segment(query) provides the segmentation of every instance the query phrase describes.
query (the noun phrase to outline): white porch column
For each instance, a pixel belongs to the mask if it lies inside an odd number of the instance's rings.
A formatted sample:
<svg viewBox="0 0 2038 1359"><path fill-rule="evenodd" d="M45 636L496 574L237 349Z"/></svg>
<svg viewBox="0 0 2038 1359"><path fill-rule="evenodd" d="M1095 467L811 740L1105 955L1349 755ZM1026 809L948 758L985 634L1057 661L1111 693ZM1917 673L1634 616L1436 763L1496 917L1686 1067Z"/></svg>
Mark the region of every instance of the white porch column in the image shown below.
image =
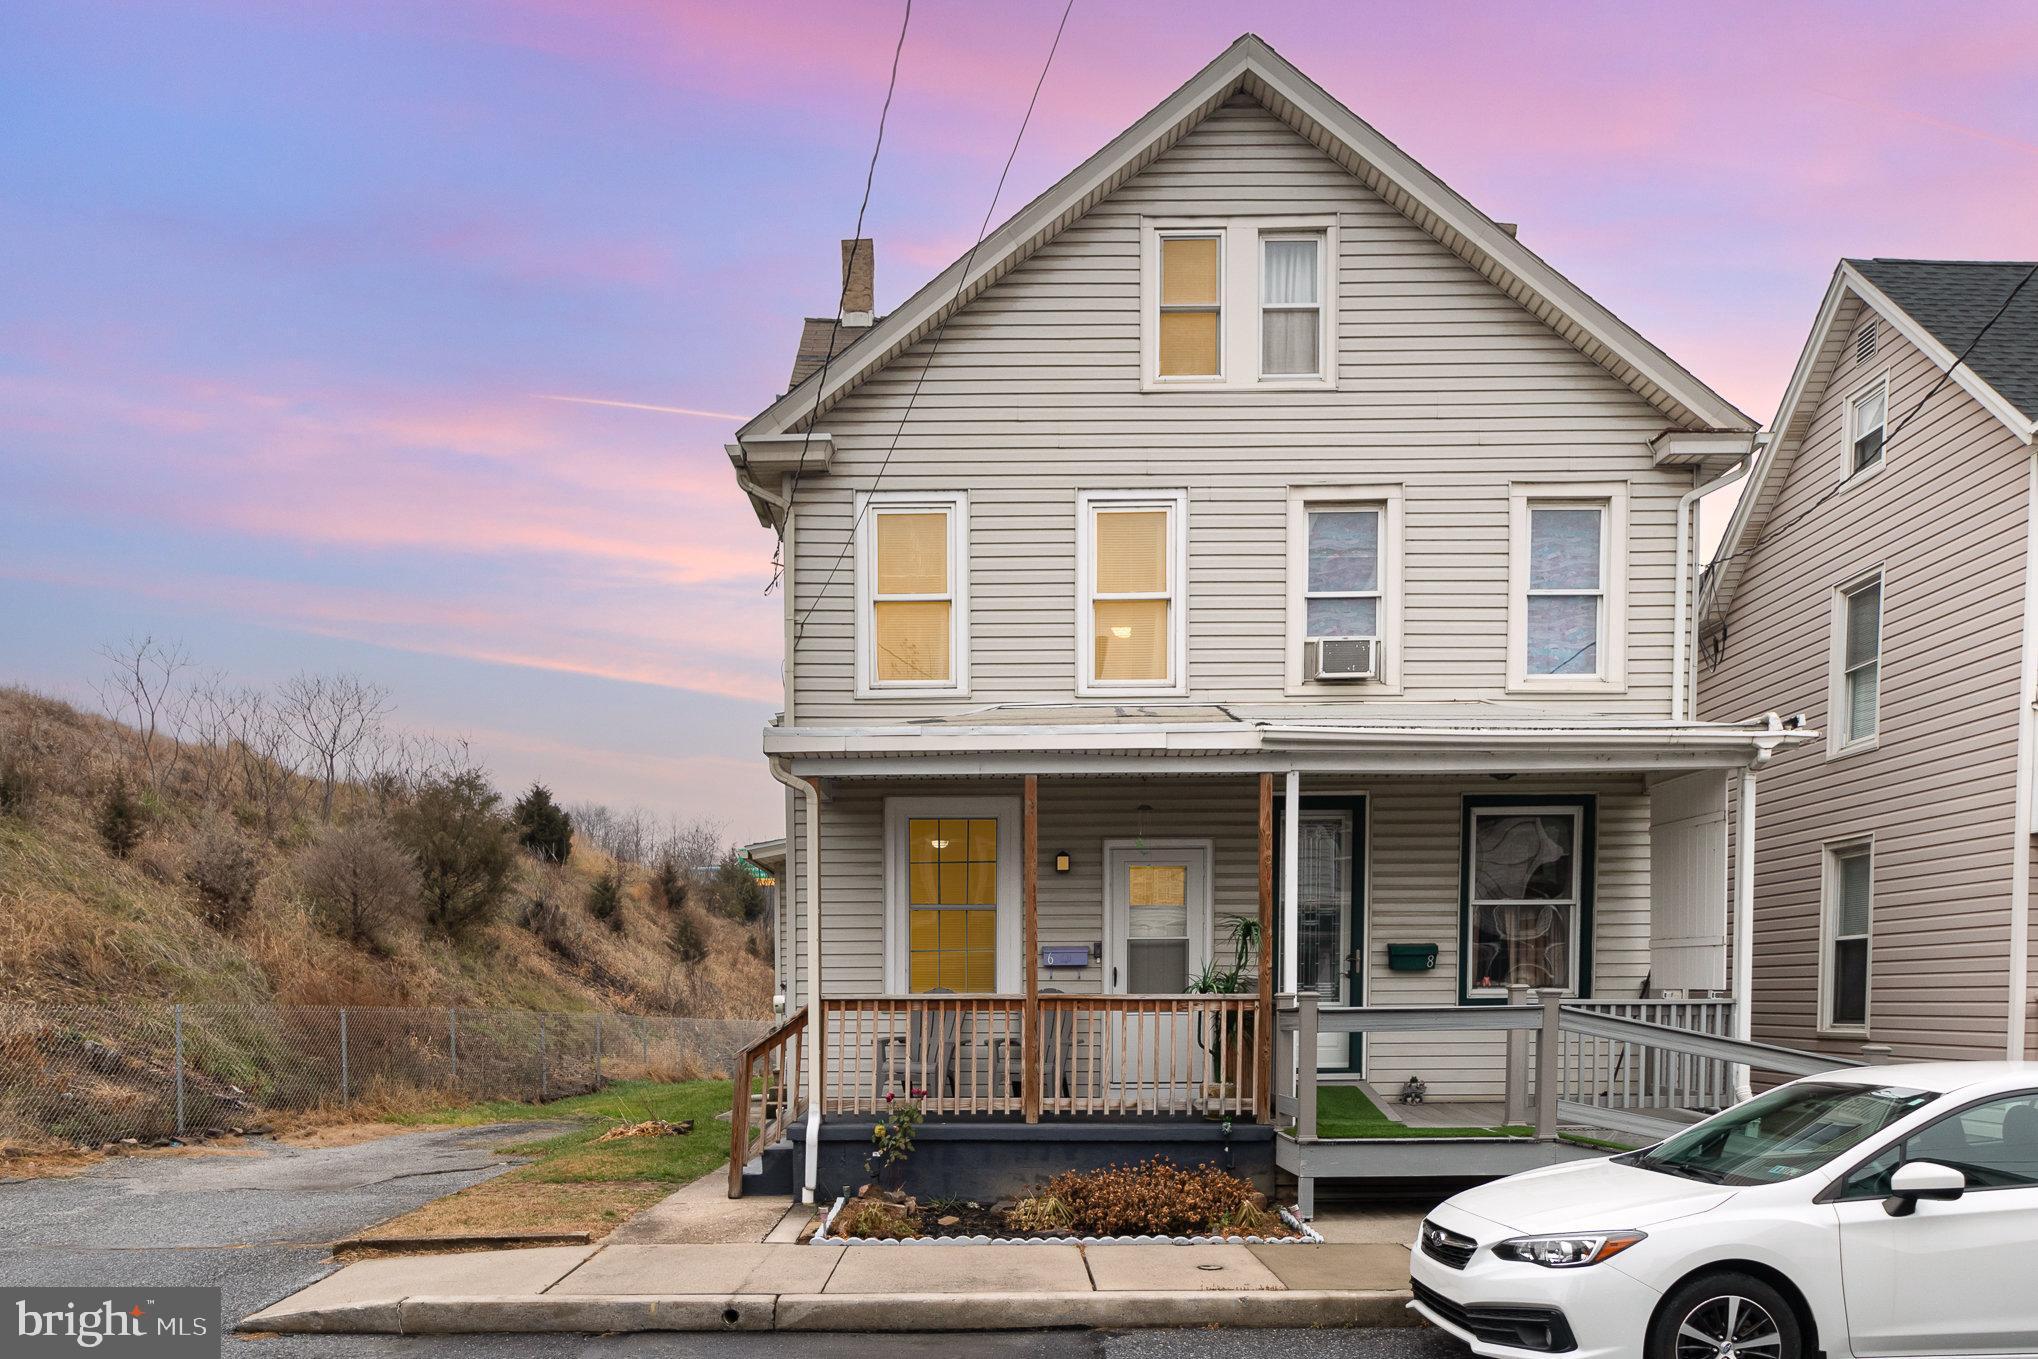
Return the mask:
<svg viewBox="0 0 2038 1359"><path fill-rule="evenodd" d="M1753 991L1755 827L1757 788L1757 770L1752 764L1741 771L1737 808L1734 863L1733 940L1731 982L1734 998L1733 1037L1743 1041L1751 1040ZM1739 1096L1745 1099L1751 1092L1749 1068L1738 1068Z"/></svg>
<svg viewBox="0 0 2038 1359"><path fill-rule="evenodd" d="M1285 995L1299 992L1300 951L1299 946L1299 831L1300 771L1292 768L1285 775L1282 859L1282 913L1281 990Z"/></svg>

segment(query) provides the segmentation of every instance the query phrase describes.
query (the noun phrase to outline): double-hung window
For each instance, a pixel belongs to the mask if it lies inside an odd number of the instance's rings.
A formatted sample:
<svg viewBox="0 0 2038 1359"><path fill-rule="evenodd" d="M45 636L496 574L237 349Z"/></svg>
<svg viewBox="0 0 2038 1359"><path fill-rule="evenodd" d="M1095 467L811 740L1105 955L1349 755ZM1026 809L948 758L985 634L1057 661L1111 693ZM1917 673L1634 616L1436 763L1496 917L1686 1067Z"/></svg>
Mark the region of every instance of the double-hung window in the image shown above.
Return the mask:
<svg viewBox="0 0 2038 1359"><path fill-rule="evenodd" d="M1849 451L1849 475L1861 472L1881 462L1884 450L1888 400L1888 380L1885 375L1850 399L1847 414L1847 440Z"/></svg>
<svg viewBox="0 0 2038 1359"><path fill-rule="evenodd" d="M1143 225L1143 387L1152 392L1184 387L1334 388L1336 227L1330 218L1244 217L1149 220Z"/></svg>
<svg viewBox="0 0 2038 1359"><path fill-rule="evenodd" d="M1874 744L1879 728L1880 663L1883 582L1880 573L1837 592L1834 615L1833 681L1830 697L1831 747L1835 753Z"/></svg>
<svg viewBox="0 0 2038 1359"><path fill-rule="evenodd" d="M1824 953L1822 964L1822 1027L1830 1029L1865 1029L1868 1020L1870 943L1872 912L1872 844L1860 841L1827 848L1825 868Z"/></svg>
<svg viewBox="0 0 2038 1359"><path fill-rule="evenodd" d="M1563 689L1620 687L1624 682L1626 489L1597 487L1514 488L1511 554L1510 687Z"/></svg>
<svg viewBox="0 0 2038 1359"><path fill-rule="evenodd" d="M1291 487L1288 494L1288 660L1286 684L1290 693L1334 692L1340 696L1399 691L1401 489L1400 485ZM1308 680L1307 645L1314 639L1367 637L1379 639L1375 679L1358 688Z"/></svg>
<svg viewBox="0 0 2038 1359"><path fill-rule="evenodd" d="M1081 601L1078 623L1079 691L1087 694L1180 692L1184 688L1185 652L1184 631L1186 494L1178 492L1084 492L1079 498L1078 572Z"/></svg>
<svg viewBox="0 0 2038 1359"><path fill-rule="evenodd" d="M1464 995L1500 996L1511 985L1579 992L1590 866L1587 831L1590 808L1582 804L1514 805L1471 803L1466 810L1465 883L1466 914Z"/></svg>
<svg viewBox="0 0 2038 1359"><path fill-rule="evenodd" d="M859 557L857 681L860 696L958 693L967 691L967 500L961 493L925 494L877 493L860 498L857 528Z"/></svg>

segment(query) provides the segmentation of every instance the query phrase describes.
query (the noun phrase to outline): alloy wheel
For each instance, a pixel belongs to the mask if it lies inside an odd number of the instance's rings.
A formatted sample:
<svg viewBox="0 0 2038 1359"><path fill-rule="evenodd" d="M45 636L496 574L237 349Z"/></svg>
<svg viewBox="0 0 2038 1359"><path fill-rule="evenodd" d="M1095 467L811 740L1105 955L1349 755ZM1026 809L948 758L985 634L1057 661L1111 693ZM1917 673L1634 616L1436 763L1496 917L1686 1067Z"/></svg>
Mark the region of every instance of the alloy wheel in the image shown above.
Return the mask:
<svg viewBox="0 0 2038 1359"><path fill-rule="evenodd" d="M1775 1359L1782 1353L1782 1334L1774 1318L1761 1304L1740 1295L1726 1294L1705 1299L1689 1312L1678 1327L1676 1345L1677 1359Z"/></svg>

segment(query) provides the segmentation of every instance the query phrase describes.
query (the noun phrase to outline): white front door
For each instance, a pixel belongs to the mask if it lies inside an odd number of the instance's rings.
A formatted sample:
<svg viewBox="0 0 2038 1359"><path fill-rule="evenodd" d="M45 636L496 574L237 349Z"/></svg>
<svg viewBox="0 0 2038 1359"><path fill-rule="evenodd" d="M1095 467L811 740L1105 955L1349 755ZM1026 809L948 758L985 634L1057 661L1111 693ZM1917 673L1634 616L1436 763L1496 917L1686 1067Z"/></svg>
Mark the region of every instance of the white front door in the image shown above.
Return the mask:
<svg viewBox="0 0 2038 1359"><path fill-rule="evenodd" d="M2038 1091L1988 1100L1946 1116L1849 1175L1842 1199L1833 1205L1839 1220L1844 1288L1853 1351L1861 1356L2020 1355L2038 1354L2038 1291L2031 1287L2034 1242L2038 1242ZM1967 1178L1967 1192L1953 1201L1919 1201L1912 1213L1892 1217L1883 1206L1890 1173L1904 1161L1928 1161L1958 1169Z"/></svg>
<svg viewBox="0 0 2038 1359"><path fill-rule="evenodd" d="M1211 956L1211 845L1206 841L1106 842L1105 963L1107 992L1122 995L1182 995L1204 970ZM1110 1026L1110 1064L1114 1085L1126 1096L1159 1107L1186 1107L1191 1097L1194 1034L1186 1016L1123 1014Z"/></svg>

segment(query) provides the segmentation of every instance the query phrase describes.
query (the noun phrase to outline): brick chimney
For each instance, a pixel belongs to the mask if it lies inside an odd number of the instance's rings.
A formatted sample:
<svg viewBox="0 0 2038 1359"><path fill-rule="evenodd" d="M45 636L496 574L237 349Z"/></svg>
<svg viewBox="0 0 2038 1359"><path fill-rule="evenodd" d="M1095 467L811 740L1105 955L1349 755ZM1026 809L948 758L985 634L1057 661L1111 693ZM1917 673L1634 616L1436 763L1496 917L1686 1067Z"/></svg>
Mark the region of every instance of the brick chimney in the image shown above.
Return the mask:
<svg viewBox="0 0 2038 1359"><path fill-rule="evenodd" d="M874 318L874 238L859 238L841 241L843 288L841 300L843 326L860 328L871 326Z"/></svg>

